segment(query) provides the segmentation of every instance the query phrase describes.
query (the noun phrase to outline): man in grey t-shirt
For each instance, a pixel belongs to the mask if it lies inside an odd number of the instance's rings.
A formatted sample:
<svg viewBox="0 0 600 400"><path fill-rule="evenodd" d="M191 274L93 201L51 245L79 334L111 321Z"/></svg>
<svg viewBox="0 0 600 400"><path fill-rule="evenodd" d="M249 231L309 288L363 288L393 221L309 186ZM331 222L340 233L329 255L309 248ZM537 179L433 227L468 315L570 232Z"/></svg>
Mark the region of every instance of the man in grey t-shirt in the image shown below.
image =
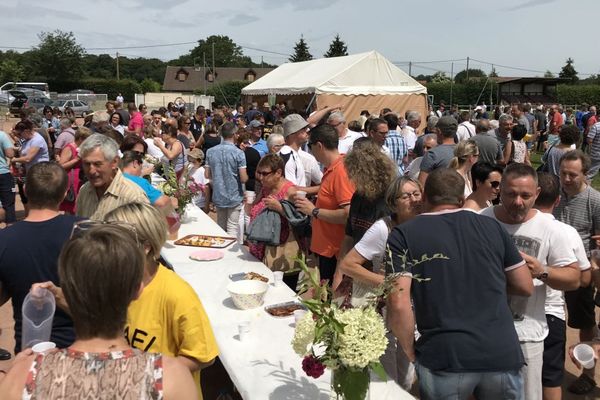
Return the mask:
<svg viewBox="0 0 600 400"><path fill-rule="evenodd" d="M423 157L420 168L419 180L423 186L429 173L438 168L447 168L454 155L455 144L454 140L458 125L457 121L452 116L445 116L440 118L436 125L436 128L438 132L438 139L441 140L441 144L427 152Z"/></svg>
<svg viewBox="0 0 600 400"><path fill-rule="evenodd" d="M471 138L477 145L479 152L479 156L478 161L483 162L487 162L493 165L503 162L503 155L499 141L494 137L487 134L490 129L489 119L480 119L476 125L476 135Z"/></svg>

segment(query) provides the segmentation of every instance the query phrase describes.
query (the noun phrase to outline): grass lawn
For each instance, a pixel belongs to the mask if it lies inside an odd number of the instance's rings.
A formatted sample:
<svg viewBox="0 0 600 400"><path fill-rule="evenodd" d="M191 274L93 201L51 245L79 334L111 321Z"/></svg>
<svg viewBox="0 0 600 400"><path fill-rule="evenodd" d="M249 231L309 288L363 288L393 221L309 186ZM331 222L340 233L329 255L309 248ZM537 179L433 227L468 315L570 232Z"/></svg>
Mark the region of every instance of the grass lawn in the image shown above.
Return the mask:
<svg viewBox="0 0 600 400"><path fill-rule="evenodd" d="M530 155L530 159L533 167L536 168L541 164L541 160L542 154L538 154L537 152L533 151ZM595 189L600 191L600 174L597 174L592 181L591 186Z"/></svg>

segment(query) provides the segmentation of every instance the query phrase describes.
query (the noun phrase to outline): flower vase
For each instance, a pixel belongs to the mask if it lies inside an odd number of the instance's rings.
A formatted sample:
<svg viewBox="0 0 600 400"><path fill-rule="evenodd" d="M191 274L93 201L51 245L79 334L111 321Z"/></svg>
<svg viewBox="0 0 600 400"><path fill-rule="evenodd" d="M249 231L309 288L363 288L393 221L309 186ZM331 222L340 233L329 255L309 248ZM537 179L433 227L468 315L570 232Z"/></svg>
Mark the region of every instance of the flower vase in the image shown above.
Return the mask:
<svg viewBox="0 0 600 400"><path fill-rule="evenodd" d="M181 211L178 210L178 213L180 217L180 222L183 224L187 223L191 221L191 218L188 212L187 211L187 205L182 207Z"/></svg>
<svg viewBox="0 0 600 400"><path fill-rule="evenodd" d="M353 369L344 367L340 367L331 371L331 394L330 399L341 400L365 400L370 399L369 393L370 377L370 372L368 368L360 369Z"/></svg>

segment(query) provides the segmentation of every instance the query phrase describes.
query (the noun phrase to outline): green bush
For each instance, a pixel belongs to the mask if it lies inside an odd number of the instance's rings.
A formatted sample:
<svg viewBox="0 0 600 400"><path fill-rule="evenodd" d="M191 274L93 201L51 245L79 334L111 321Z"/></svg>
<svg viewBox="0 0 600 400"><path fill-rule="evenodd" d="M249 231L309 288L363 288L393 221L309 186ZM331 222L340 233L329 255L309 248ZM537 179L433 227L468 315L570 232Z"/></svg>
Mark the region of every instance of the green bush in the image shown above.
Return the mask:
<svg viewBox="0 0 600 400"><path fill-rule="evenodd" d="M136 80L123 79L119 80L113 79L85 79L80 82L82 87L93 91L98 94L107 94L108 99L114 99L120 92L126 101L133 101L136 93L142 93L142 87Z"/></svg>
<svg viewBox="0 0 600 400"><path fill-rule="evenodd" d="M202 90L194 92L197 94L205 94L211 96L214 96L216 104L223 105L235 106L235 104L240 102L241 98L241 90L251 82L241 80L237 80L235 81L228 81L216 83L206 90L206 94Z"/></svg>
<svg viewBox="0 0 600 400"><path fill-rule="evenodd" d="M146 78L141 81L140 85L143 93L156 92L160 92L161 88L161 84L149 78Z"/></svg>
<svg viewBox="0 0 600 400"><path fill-rule="evenodd" d="M463 105L475 104L485 85L485 79L479 80L472 80L468 83L454 84L452 90L452 103ZM448 105L450 104L451 94L451 82L430 82L425 85L427 88L428 94L434 96L434 103L439 104L442 100ZM489 80L479 101L489 102L490 92L490 83ZM492 98L493 102L496 102L496 84L492 82Z"/></svg>
<svg viewBox="0 0 600 400"><path fill-rule="evenodd" d="M600 104L600 85L596 84L578 85L570 85L562 84L557 86L557 99L560 104L577 105L584 103L591 104Z"/></svg>

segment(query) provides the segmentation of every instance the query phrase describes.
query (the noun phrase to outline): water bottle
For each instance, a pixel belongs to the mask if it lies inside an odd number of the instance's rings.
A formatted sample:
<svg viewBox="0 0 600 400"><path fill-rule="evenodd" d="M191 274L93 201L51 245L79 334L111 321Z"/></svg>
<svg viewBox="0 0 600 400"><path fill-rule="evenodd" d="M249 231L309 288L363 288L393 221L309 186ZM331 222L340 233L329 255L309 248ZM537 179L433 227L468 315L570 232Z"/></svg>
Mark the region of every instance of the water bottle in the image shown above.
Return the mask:
<svg viewBox="0 0 600 400"><path fill-rule="evenodd" d="M54 296L49 290L42 288L36 288L25 297L22 308L22 335L21 339L22 349L31 347L38 343L49 341L52 329L52 324L56 306Z"/></svg>

